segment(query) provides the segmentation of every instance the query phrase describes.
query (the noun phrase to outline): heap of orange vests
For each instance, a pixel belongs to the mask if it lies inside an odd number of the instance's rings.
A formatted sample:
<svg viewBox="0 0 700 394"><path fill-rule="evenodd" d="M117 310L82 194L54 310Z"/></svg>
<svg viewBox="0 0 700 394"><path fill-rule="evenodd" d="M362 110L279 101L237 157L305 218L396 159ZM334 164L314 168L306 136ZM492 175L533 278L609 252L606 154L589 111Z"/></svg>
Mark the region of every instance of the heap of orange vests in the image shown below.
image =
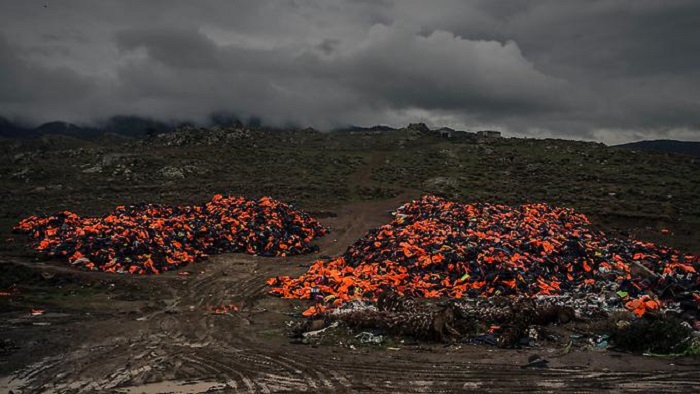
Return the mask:
<svg viewBox="0 0 700 394"><path fill-rule="evenodd" d="M216 194L211 200L201 205L187 206L169 206L153 204L142 204L117 207L114 211L102 217L83 217L71 212L64 212L46 217L30 217L22 220L14 229L28 234L35 249L46 256L64 259L76 266L91 270L138 274L155 274L206 259L207 255L229 251L265 256L289 256L313 251L318 248L310 244L312 240L324 235L326 231L315 219L287 204L265 197L255 200L238 197L226 197Z"/></svg>
<svg viewBox="0 0 700 394"><path fill-rule="evenodd" d="M685 307L697 310L700 299L700 258L668 248L629 239L613 239L591 228L586 217L566 208L559 208L544 204L529 204L515 207L482 203L462 204L429 195L400 207L395 213L395 219L388 224L371 231L349 248L343 255L329 261L317 260L306 273L297 278L285 276L270 278L271 294L287 298L314 300L314 305L304 312L305 316L317 315L355 299L374 300L386 289L413 297L434 298L445 297L458 299L500 295L511 296L565 295L574 293L584 297L591 295L612 295L639 316L660 308L666 302L684 302Z"/></svg>

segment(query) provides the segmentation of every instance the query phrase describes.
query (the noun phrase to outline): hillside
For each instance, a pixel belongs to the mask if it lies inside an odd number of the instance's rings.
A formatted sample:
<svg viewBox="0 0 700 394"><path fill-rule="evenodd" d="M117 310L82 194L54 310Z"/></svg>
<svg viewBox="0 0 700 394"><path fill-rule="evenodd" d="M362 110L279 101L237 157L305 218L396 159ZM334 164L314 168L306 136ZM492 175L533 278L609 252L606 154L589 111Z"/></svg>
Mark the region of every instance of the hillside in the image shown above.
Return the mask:
<svg viewBox="0 0 700 394"><path fill-rule="evenodd" d="M482 138L466 133L449 139L441 138L437 132L414 126L397 130L366 134L324 133L312 130L268 130L239 126L206 128L182 127L175 131L144 139L125 139L105 138L88 141L57 135L28 140L6 140L0 144L0 174L4 199L0 202L4 233L13 222L24 215L72 209L96 215L125 202L151 201L174 203L197 201L219 192L256 196L269 195L313 209L324 209L355 201L383 200L405 193L435 193L459 200L514 204L532 202L544 202L572 207L597 219L597 223L622 230L669 227L678 229L676 238L665 240L677 246L697 248L695 240L685 239L700 228L700 163L684 157L607 147L603 144L549 139Z"/></svg>
<svg viewBox="0 0 700 394"><path fill-rule="evenodd" d="M700 157L700 142L690 141L666 140L645 140L626 144L616 145L616 147L627 149L658 152L665 153L670 153L687 155L696 157Z"/></svg>

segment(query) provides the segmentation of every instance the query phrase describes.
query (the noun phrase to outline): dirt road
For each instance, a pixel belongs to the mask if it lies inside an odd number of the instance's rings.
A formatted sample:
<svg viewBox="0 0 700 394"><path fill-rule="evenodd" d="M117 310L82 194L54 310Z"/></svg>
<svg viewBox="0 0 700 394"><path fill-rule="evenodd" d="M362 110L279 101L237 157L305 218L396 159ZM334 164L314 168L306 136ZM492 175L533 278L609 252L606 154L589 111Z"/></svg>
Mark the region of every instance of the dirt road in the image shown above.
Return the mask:
<svg viewBox="0 0 700 394"><path fill-rule="evenodd" d="M0 262L4 275L15 275L32 284L33 293L3 300L1 327L3 346L0 357L0 392L30 393L37 392L76 393L101 392L130 393L193 392L448 392L469 390L550 392L571 391L638 391L691 392L700 387L700 363L691 359L666 360L611 352L575 350L565 355L560 348L539 348L523 350L502 350L484 346L399 343L393 347L356 346L340 342L316 347L291 343L284 331L288 321L305 308L305 303L268 297L265 281L269 276L300 274L318 255L282 259L226 254L184 269L189 275L170 273L158 276L140 277L77 272L58 263L34 263L27 259L13 259ZM319 242L321 254L336 255L369 229L387 221L389 212L409 196L404 195L391 200L351 204L335 208L322 222L333 230ZM521 369L533 353L549 360L549 369ZM30 316L28 306L43 299L44 315ZM217 314L214 309L233 305L239 309ZM81 293L87 284L88 297Z"/></svg>

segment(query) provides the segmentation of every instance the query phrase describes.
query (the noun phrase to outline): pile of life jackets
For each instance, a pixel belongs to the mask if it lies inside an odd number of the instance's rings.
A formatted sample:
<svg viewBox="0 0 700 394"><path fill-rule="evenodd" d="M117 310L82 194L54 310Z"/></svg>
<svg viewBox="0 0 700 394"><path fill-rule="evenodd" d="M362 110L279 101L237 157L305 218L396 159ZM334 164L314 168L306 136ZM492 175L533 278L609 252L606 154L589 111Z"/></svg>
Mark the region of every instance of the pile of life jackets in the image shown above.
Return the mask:
<svg viewBox="0 0 700 394"><path fill-rule="evenodd" d="M268 279L271 294L287 298L315 300L315 305L304 312L305 316L318 315L354 299L375 300L381 292L390 291L413 297L432 298L445 297L457 299L490 296L523 296L527 297L569 295L592 298L611 294L619 298L619 306L625 306L639 316L658 309L666 303L680 304L697 312L700 301L700 258L668 248L629 239L613 239L591 228L586 217L570 209L553 207L545 204L530 204L516 207L483 203L463 204L428 195L400 207L395 213L395 219L388 224L371 231L349 248L343 255L329 261L317 260L306 273L297 278L285 276Z"/></svg>
<svg viewBox="0 0 700 394"><path fill-rule="evenodd" d="M120 206L106 216L100 217L83 217L71 212L64 212L46 217L30 217L22 220L14 229L29 235L34 248L46 256L67 259L72 265L91 270L110 272L140 274L156 274L188 264L203 261L208 255L225 252L241 252L263 256L287 256L311 252L318 249L310 242L325 234L326 230L313 218L289 205L267 197L254 200L241 197L227 197L216 195L203 205L185 206L170 206L151 204Z"/></svg>

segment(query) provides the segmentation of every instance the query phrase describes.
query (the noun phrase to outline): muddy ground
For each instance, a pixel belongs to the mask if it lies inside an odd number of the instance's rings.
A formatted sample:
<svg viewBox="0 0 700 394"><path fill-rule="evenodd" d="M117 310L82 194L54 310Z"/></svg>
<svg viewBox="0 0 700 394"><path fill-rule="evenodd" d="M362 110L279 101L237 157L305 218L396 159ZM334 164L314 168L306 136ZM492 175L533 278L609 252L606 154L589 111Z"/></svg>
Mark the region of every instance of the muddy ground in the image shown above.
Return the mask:
<svg viewBox="0 0 700 394"><path fill-rule="evenodd" d="M175 147L169 142L111 142L107 145L64 140L21 143L0 140L2 191L1 208L0 291L8 293L0 297L0 392L41 393L280 392L446 392L474 390L552 392L577 391L693 392L700 386L700 360L691 358L659 358L598 349L582 340L569 346L568 334L578 327L554 327L559 340L543 341L534 347L506 350L484 345L426 343L396 338L379 345L363 344L342 328L328 331L320 344L296 344L285 333L290 321L297 321L308 303L268 297L265 281L270 276L301 274L316 257L338 255L369 229L389 221L389 211L424 192L438 192L454 199L513 203L540 201L573 206L591 217L594 224L613 234L631 235L698 253L700 218L698 184L699 164L690 158L622 152L595 144L555 141L446 141L405 132L387 136L330 136L311 133L293 134L279 147L262 138L230 145L196 143ZM206 262L157 276L131 276L77 271L58 261L41 261L8 229L24 215L70 209L82 214L101 214L118 204L133 201L190 203L217 193L272 196L296 203L332 229L330 234L317 241L320 253L285 259L232 254L217 255ZM548 360L548 369L521 368L534 354ZM234 304L240 310L216 313L215 308ZM30 309L43 309L44 314L31 316ZM659 233L662 228L672 229L669 237Z"/></svg>
<svg viewBox="0 0 700 394"><path fill-rule="evenodd" d="M3 277L15 275L36 292L4 298L2 315L3 351L0 367L2 389L20 392L117 392L121 393L192 392L275 392L279 391L336 392L439 392L469 389L541 392L619 390L692 392L700 383L700 359L662 359L575 346L567 354L563 346L544 344L540 347L506 350L480 345L396 342L388 346L364 345L339 332L338 341L316 346L292 343L285 333L286 323L305 307L305 302L285 300L268 296L265 281L270 276L302 273L314 256L301 256L290 259L264 258L238 254L226 254L186 269L188 277L175 273L139 277L77 272L54 262L2 261ZM334 216L322 220L334 231L318 242L323 254L337 254L367 230L388 220L388 211L400 204L401 197L392 200L347 204L332 211ZM521 369L535 353L550 361L546 369ZM210 307L233 304L241 309L216 315ZM46 309L44 315L30 316L29 305Z"/></svg>

